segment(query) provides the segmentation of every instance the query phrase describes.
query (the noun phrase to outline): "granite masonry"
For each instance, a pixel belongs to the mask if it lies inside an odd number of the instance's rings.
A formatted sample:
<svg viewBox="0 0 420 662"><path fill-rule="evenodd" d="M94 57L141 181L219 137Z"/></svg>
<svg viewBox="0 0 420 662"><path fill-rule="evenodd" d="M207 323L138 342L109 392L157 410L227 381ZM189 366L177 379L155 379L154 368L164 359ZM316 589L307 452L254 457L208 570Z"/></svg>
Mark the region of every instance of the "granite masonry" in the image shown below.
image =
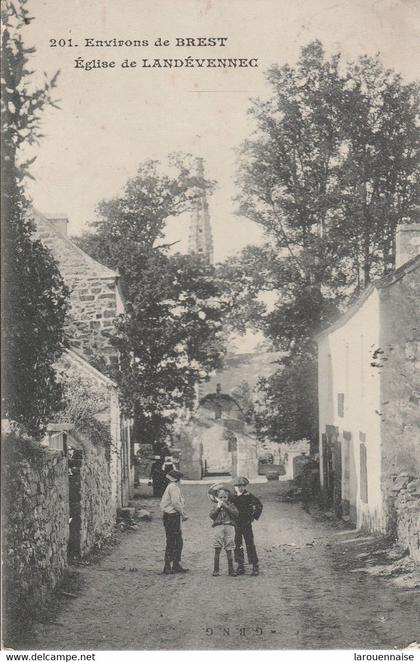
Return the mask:
<svg viewBox="0 0 420 662"><path fill-rule="evenodd" d="M68 464L64 452L45 449L34 443L6 438L5 444L12 443L26 450L19 452L6 453L5 473L8 477L4 492L4 572L6 597L5 602L12 613L18 610L20 614L33 610L44 604L51 592L61 580L67 564L67 557L69 530L69 507Z"/></svg>
<svg viewBox="0 0 420 662"><path fill-rule="evenodd" d="M69 465L70 513L71 518L69 548L71 556L82 557L99 548L111 535L115 521L109 467L106 448L93 443L85 436L72 431L68 438Z"/></svg>
<svg viewBox="0 0 420 662"><path fill-rule="evenodd" d="M32 209L31 216L36 229L36 235L51 252L56 260L64 280L70 291L70 308L67 320L67 334L72 348L78 349L101 370L116 360L116 352L110 343L109 336L117 316L125 311L120 282L119 274L94 260L67 237L67 222L65 217L44 215Z"/></svg>
<svg viewBox="0 0 420 662"><path fill-rule="evenodd" d="M420 564L420 479L413 478L408 474L401 474L395 481L394 486L395 498L394 503L395 515L396 535L400 544L407 549L410 555L416 562Z"/></svg>

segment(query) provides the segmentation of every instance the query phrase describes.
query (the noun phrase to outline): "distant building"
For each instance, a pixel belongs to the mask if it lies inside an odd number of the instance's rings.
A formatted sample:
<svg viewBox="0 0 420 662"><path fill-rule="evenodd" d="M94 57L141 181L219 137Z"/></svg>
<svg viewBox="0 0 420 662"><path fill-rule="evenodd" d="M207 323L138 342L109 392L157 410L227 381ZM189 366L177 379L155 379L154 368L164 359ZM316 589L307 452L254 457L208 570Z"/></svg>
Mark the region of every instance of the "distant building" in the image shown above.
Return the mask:
<svg viewBox="0 0 420 662"><path fill-rule="evenodd" d="M259 378L273 373L275 361L278 355L263 349L253 352L239 352L231 341L222 369L215 370L208 381L200 383L197 389L197 409L187 424L178 423L180 431L175 436L175 445L181 449L180 469L190 478L198 479L213 475L235 475L242 473L253 479L257 474L258 469L257 452L257 443L252 427L249 423L249 413L235 396L236 392L245 385L251 394ZM192 255L201 255L211 266L214 260L212 232L208 201L205 190L197 188L196 197L191 216L189 235L188 253ZM197 158L197 176L204 177L203 159ZM221 384L223 388L223 394L217 390Z"/></svg>
<svg viewBox="0 0 420 662"><path fill-rule="evenodd" d="M396 242L397 268L393 273L371 284L346 314L317 337L319 357L319 407L321 484L326 504L358 527L380 532L389 532L395 525L395 498L399 489L407 489L411 496L404 499L404 516L413 537L417 528L417 543L411 539L410 545L419 545L420 496L418 479L420 475L420 325L419 321L420 285L420 224L408 224L398 227Z"/></svg>
<svg viewBox="0 0 420 662"><path fill-rule="evenodd" d="M245 475L249 478L256 478L258 471L257 448L257 441L245 419L245 414L237 402L230 395L222 393L219 384L216 392L205 396L200 400L197 410L188 422L180 426L175 436L175 443L180 452L180 469L188 479L199 479L210 476L228 476Z"/></svg>
<svg viewBox="0 0 420 662"><path fill-rule="evenodd" d="M208 263L213 265L213 243L208 202L205 190L196 188L196 198L192 212L189 233L188 253L194 255L199 255L205 258ZM204 170L203 159L197 158L197 176L204 177Z"/></svg>

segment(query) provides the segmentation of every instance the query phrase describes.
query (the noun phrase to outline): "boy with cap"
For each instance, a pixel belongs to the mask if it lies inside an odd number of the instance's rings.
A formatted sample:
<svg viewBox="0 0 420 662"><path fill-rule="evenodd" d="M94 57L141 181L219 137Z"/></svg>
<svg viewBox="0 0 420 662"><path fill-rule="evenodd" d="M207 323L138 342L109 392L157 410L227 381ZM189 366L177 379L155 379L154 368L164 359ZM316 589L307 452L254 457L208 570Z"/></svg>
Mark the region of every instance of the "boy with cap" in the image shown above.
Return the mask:
<svg viewBox="0 0 420 662"><path fill-rule="evenodd" d="M228 575L235 576L233 565L233 552L235 545L235 526L238 515L238 510L231 500L227 490L221 489L217 491L216 504L210 513L210 517L213 521L214 535L213 539L214 555L214 567L213 576L219 576L219 563L221 551L224 548L226 552L228 564Z"/></svg>
<svg viewBox="0 0 420 662"><path fill-rule="evenodd" d="M185 512L185 501L181 492L179 484L183 474L174 469L168 472L166 476L169 481L161 500L160 507L163 512L163 523L165 528L166 538L165 561L163 572L165 574L184 573L189 571L180 565L183 542L181 526L181 520L185 522L188 518Z"/></svg>
<svg viewBox="0 0 420 662"><path fill-rule="evenodd" d="M244 539L247 551L248 561L253 566L252 575L257 576L259 573L258 558L254 541L252 525L253 520L258 520L263 510L263 505L260 500L246 489L249 482L247 478L240 477L235 480L234 485L236 494L234 498L234 503L238 511L238 518L236 527L235 542L235 559L238 565L236 572L237 576L245 574L243 540Z"/></svg>

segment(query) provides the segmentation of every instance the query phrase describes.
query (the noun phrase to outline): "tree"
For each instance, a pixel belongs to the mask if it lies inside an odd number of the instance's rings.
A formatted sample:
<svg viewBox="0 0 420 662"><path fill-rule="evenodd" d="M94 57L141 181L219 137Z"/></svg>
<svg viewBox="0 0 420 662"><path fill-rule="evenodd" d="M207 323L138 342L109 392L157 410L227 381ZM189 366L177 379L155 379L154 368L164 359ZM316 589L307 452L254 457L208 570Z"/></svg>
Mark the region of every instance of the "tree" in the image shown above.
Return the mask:
<svg viewBox="0 0 420 662"><path fill-rule="evenodd" d="M163 236L167 219L188 209L194 201L198 188L204 186L211 190L212 184L194 175L190 157L173 159L176 170L174 177L161 174L157 162L148 161L140 166L136 176L128 182L121 196L98 204L98 220L93 227L94 231L81 237L78 241L79 245L93 256L121 273L127 301L127 312L118 322L113 341L119 352L119 364L113 376L118 383L125 412L134 417L136 438L144 443L152 443L163 439L170 430L175 417L181 408L191 408L196 400L195 388L198 382L206 379L212 370L219 365L224 352L223 314L228 304L223 285L215 270L199 256L168 255Z"/></svg>
<svg viewBox="0 0 420 662"><path fill-rule="evenodd" d="M228 303L225 313L224 322L226 330L244 334L251 328L258 331L265 327L264 317L266 310L264 303L258 299L261 292L272 291L272 283L270 270L266 266L260 247L248 246L239 255L230 257L228 261L220 263L216 266L217 274L220 280L225 286L226 296Z"/></svg>
<svg viewBox="0 0 420 662"><path fill-rule="evenodd" d="M314 419L313 399L303 387L303 376L313 374L316 356L312 335L326 326L348 305L371 280L388 272L395 264L393 247L396 224L408 220L419 190L419 121L418 108L419 88L417 84L405 85L397 73L385 69L378 58L360 57L354 62L344 63L339 53L327 58L319 40L304 48L296 66L271 67L267 77L272 93L268 101L254 100L249 112L255 122L255 134L241 146L238 181L240 186L239 213L263 226L269 240L264 246L249 248L241 255L233 279L239 292L244 286L258 300L258 288L271 291L275 299L274 306L261 315L259 325L285 355L280 361L279 371L272 379L261 383L270 433L275 434L276 426L289 438L310 430ZM242 314L247 315L247 301Z"/></svg>
<svg viewBox="0 0 420 662"><path fill-rule="evenodd" d="M246 380L241 380L243 381L232 390L232 396L234 400L238 403L244 413L246 422L249 424L253 423L254 419L255 410L254 403L254 397L253 390L249 384Z"/></svg>
<svg viewBox="0 0 420 662"><path fill-rule="evenodd" d="M143 274L138 293L128 313L119 324L114 342L119 351L119 371L115 374L127 411L135 417L138 438L147 444L161 439L168 433L175 418L180 409L193 407L196 397L195 386L209 376L212 370L220 365L224 349L224 336L222 328L223 305L221 301L222 290L214 276L214 269L198 256L169 256L157 255L149 263L147 271Z"/></svg>
<svg viewBox="0 0 420 662"><path fill-rule="evenodd" d="M339 232L346 241L357 285L356 290L395 268L395 227L404 219L408 221L418 198L420 178L419 163L420 150L419 131L419 84L404 85L400 76L393 71L385 69L378 59L365 56L350 64L345 74L343 111L345 132L342 147L344 158L339 173L338 183L342 198L342 210L339 223L334 236Z"/></svg>
<svg viewBox="0 0 420 662"><path fill-rule="evenodd" d="M68 292L50 252L33 236L33 228L28 218L29 201L25 195L24 182L33 159L25 161L24 152L26 146L36 143L40 137L40 127L42 111L46 105L54 105L51 94L56 82L57 74L50 80L46 79L43 86L33 89L31 85L33 72L28 69L29 56L35 49L24 47L20 30L32 20L26 8L26 0L5 3L2 17L4 28L2 39L2 132L3 138L2 161L2 241L3 249L2 274L3 290L2 391L3 415L25 432L36 437L41 435L49 418L62 405L62 389L57 379L54 364L66 346L63 328Z"/></svg>
<svg viewBox="0 0 420 662"><path fill-rule="evenodd" d="M305 356L292 354L281 362L277 371L269 377L260 379L257 388L255 415L256 430L259 438L263 440L267 439L278 442L291 442L303 439L309 439L313 447L316 446L318 434L317 365L316 361L311 354Z"/></svg>
<svg viewBox="0 0 420 662"><path fill-rule="evenodd" d="M73 239L80 247L101 263L120 271L126 295L129 301L136 296L142 276L150 256L163 251L170 246L162 243L167 220L171 217L179 216L189 209L194 201L198 188L206 188L210 193L215 184L196 175L194 159L189 155L170 155L167 169L171 174L162 173L159 161L147 160L140 164L135 177L129 179L121 194L111 199L100 202L96 208L97 220L91 224L91 230Z"/></svg>
<svg viewBox="0 0 420 662"><path fill-rule="evenodd" d="M346 300L372 279L393 267L391 246L397 222L410 215L418 194L420 177L419 168L418 84L404 85L400 76L382 66L378 58L361 57L355 63L343 64L339 53L327 59L320 42L316 41L304 48L296 68L273 66L267 77L273 93L268 101L255 100L250 110L257 127L253 137L242 145L239 176L241 189L239 211L264 227L278 249L282 249L304 282L332 287L335 296Z"/></svg>

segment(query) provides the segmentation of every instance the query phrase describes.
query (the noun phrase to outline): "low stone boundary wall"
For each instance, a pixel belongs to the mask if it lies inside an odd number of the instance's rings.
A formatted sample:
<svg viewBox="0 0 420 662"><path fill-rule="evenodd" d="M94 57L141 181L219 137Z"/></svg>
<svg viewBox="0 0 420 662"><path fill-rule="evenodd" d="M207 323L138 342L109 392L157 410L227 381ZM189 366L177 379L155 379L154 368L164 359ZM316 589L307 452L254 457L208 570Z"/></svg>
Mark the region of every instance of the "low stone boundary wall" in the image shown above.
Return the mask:
<svg viewBox="0 0 420 662"><path fill-rule="evenodd" d="M103 542L111 535L116 519L115 505L112 496L112 489L109 463L105 447L94 444L85 436L72 430L68 438L70 475L70 506L73 519L70 529L70 551L73 556L85 556L96 548L100 548Z"/></svg>
<svg viewBox="0 0 420 662"><path fill-rule="evenodd" d="M67 564L67 551L69 531L68 480L68 468L67 459L61 451L45 449L33 442L10 435L3 442L4 454L3 520L4 524L3 546L5 603L8 612L12 615L17 611L21 615L34 611L43 604L62 577Z"/></svg>

